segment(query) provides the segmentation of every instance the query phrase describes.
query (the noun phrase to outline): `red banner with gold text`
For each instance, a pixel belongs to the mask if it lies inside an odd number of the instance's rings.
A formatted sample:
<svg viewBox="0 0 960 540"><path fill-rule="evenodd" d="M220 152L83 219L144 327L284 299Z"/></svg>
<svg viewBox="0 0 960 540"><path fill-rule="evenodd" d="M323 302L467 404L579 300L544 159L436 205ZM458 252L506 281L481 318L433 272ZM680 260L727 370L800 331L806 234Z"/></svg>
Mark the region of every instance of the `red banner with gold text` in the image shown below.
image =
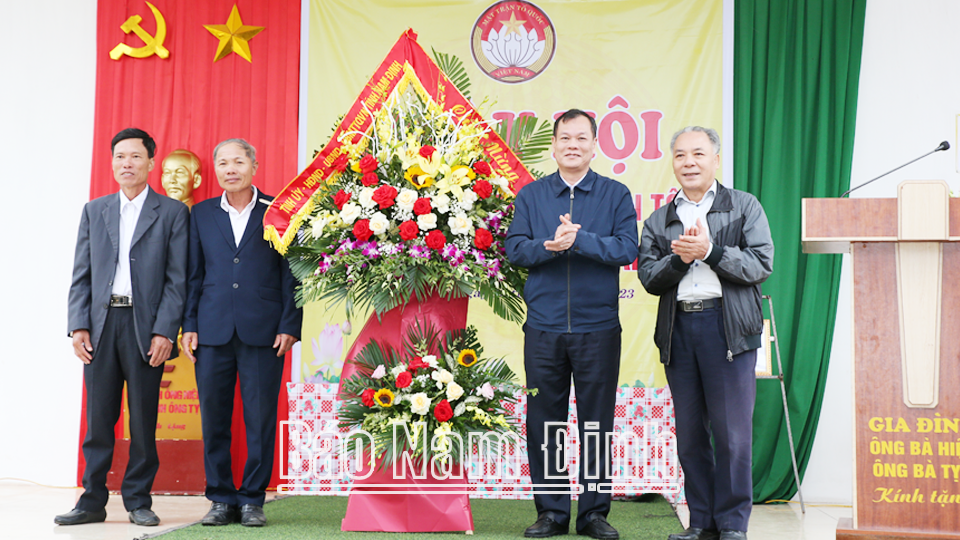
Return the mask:
<svg viewBox="0 0 960 540"><path fill-rule="evenodd" d="M147 131L157 142L156 162L148 183L159 193L181 198L191 189L193 202L220 195L211 157L215 144L227 138L241 137L256 147L259 167L253 183L266 194L275 195L297 171L300 31L300 1L202 0L99 0L97 22L97 73L91 199L119 191L112 175L110 141L119 130L133 126ZM161 392L158 439L171 439L170 444L161 445L161 468L153 488L162 491L189 491L175 488L191 480L203 489L202 459L188 468L191 478L183 478L182 456L172 438L192 443L189 459L196 460L199 441L199 411L193 367L183 356L168 363ZM246 454L239 398L234 405L233 465L236 474L241 471ZM164 159L177 149L187 149L198 157L199 169L185 172L190 181L175 180L178 161ZM279 400L281 420L287 415L285 384ZM165 468L177 465L179 478L164 479ZM81 417L81 441L86 431L85 410ZM117 429L118 440L124 436L122 420ZM85 463L81 452L78 481Z"/></svg>

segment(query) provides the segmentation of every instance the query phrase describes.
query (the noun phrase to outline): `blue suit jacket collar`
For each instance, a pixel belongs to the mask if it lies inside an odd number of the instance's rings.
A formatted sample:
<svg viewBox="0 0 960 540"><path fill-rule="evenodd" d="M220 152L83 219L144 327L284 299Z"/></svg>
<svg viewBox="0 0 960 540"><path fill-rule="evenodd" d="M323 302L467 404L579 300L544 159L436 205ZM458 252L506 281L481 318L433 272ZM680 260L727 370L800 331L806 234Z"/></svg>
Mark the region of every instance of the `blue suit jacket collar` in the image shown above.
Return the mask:
<svg viewBox="0 0 960 540"><path fill-rule="evenodd" d="M239 252L254 235L258 233L262 234L262 222L266 209L272 201L273 197L265 194L258 189L255 203L243 234L240 241L239 245L236 245L229 216L218 204L214 211L214 218L224 238L232 252Z"/></svg>
<svg viewBox="0 0 960 540"><path fill-rule="evenodd" d="M560 175L558 171L543 179L550 183L551 191L558 196L569 192L570 187ZM592 169L588 169L587 174L573 188L587 192L591 191L598 175Z"/></svg>

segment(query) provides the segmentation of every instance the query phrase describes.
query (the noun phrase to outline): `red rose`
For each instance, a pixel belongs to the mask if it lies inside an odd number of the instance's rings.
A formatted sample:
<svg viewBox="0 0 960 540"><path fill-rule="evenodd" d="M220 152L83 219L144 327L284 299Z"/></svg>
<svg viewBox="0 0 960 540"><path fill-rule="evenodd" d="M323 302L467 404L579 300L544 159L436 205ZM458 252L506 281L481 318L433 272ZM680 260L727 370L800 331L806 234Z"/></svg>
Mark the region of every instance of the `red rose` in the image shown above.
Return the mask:
<svg viewBox="0 0 960 540"><path fill-rule="evenodd" d="M374 202L378 203L380 209L386 209L393 205L398 192L395 188L389 185L383 185L374 191L372 198Z"/></svg>
<svg viewBox="0 0 960 540"><path fill-rule="evenodd" d="M492 170L490 166L487 162L483 161L479 161L473 164L473 170L476 174L480 175L487 176L491 174Z"/></svg>
<svg viewBox="0 0 960 540"><path fill-rule="evenodd" d="M444 235L441 231L437 230L431 230L426 236L425 240L427 247L438 251L443 248L446 243L446 239Z"/></svg>
<svg viewBox="0 0 960 540"><path fill-rule="evenodd" d="M347 155L341 155L333 162L332 167L335 171L343 173L346 170L349 163L349 159Z"/></svg>
<svg viewBox="0 0 960 540"><path fill-rule="evenodd" d="M369 226L369 220L365 219L361 219L356 222L353 229L353 233L356 238L361 241L366 242L373 234Z"/></svg>
<svg viewBox="0 0 960 540"><path fill-rule="evenodd" d="M374 172L377 168L379 166L379 162L370 154L365 154L360 160L358 164L360 171L365 174Z"/></svg>
<svg viewBox="0 0 960 540"><path fill-rule="evenodd" d="M371 173L366 173L361 177L361 181L364 186L368 187L379 183L379 178L375 172L369 172Z"/></svg>
<svg viewBox="0 0 960 540"><path fill-rule="evenodd" d="M368 407L373 407L375 403L374 398L375 390L371 388L367 388L369 389L365 389L361 395L361 400L363 404Z"/></svg>
<svg viewBox="0 0 960 540"><path fill-rule="evenodd" d="M420 356L416 356L408 365L408 371L414 372L419 369L429 368L429 365L424 362Z"/></svg>
<svg viewBox="0 0 960 540"><path fill-rule="evenodd" d="M334 202L338 209L338 210L342 210L343 206L351 199L352 194L346 192L341 189L336 193L333 197Z"/></svg>
<svg viewBox="0 0 960 540"><path fill-rule="evenodd" d="M488 230L484 229L476 229L474 243L477 248L481 250L487 250L491 245L493 240L493 236Z"/></svg>
<svg viewBox="0 0 960 540"><path fill-rule="evenodd" d="M453 416L453 411L449 403L446 399L442 399L434 409L434 415L437 420L442 423L450 420Z"/></svg>
<svg viewBox="0 0 960 540"><path fill-rule="evenodd" d="M412 240L418 237L419 232L419 228L416 222L409 220L400 224L399 228L400 236L403 241L407 241Z"/></svg>
<svg viewBox="0 0 960 540"><path fill-rule="evenodd" d="M424 215L430 213L432 210L432 206L429 198L418 198L415 202L413 207L413 211L415 215Z"/></svg>
<svg viewBox="0 0 960 540"><path fill-rule="evenodd" d="M412 382L412 374L408 371L403 371L397 375L396 380L396 384L397 388L404 388L409 387Z"/></svg>
<svg viewBox="0 0 960 540"><path fill-rule="evenodd" d="M473 185L473 190L479 198L484 199L488 198L492 193L492 185L488 182L484 180L479 180Z"/></svg>
<svg viewBox="0 0 960 540"><path fill-rule="evenodd" d="M436 149L435 147L428 145L424 145L426 146L422 146L419 152L419 155L427 159L431 159L432 155L435 153Z"/></svg>

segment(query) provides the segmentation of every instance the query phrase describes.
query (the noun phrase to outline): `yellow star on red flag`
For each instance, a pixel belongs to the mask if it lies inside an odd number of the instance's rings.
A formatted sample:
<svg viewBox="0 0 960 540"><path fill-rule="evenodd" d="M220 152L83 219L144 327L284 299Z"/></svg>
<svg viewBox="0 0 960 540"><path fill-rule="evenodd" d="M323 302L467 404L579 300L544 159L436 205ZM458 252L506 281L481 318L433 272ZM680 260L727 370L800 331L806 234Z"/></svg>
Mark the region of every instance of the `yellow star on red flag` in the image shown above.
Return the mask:
<svg viewBox="0 0 960 540"><path fill-rule="evenodd" d="M214 61L215 62L234 52L251 63L252 57L249 46L248 41L264 29L264 27L243 25L235 3L225 25L203 25L207 30L220 40Z"/></svg>

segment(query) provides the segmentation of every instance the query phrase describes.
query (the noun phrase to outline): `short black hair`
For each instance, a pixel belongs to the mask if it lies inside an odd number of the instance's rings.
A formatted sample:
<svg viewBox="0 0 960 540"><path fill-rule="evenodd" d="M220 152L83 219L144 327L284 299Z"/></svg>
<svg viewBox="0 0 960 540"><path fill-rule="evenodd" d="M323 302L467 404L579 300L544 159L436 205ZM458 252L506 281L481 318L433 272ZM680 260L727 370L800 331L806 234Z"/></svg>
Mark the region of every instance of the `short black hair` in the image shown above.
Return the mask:
<svg viewBox="0 0 960 540"><path fill-rule="evenodd" d="M115 146L121 141L129 139L141 139L143 144L146 149L148 154L148 158L153 158L156 150L156 143L150 135L141 129L131 127L122 130L115 135L111 142L111 154L113 154Z"/></svg>
<svg viewBox="0 0 960 540"><path fill-rule="evenodd" d="M593 137L597 138L597 125L595 119L583 110L577 109L570 109L558 117L555 121L553 129L553 136L556 137L559 125L562 122L566 122L580 116L587 118L589 120Z"/></svg>

